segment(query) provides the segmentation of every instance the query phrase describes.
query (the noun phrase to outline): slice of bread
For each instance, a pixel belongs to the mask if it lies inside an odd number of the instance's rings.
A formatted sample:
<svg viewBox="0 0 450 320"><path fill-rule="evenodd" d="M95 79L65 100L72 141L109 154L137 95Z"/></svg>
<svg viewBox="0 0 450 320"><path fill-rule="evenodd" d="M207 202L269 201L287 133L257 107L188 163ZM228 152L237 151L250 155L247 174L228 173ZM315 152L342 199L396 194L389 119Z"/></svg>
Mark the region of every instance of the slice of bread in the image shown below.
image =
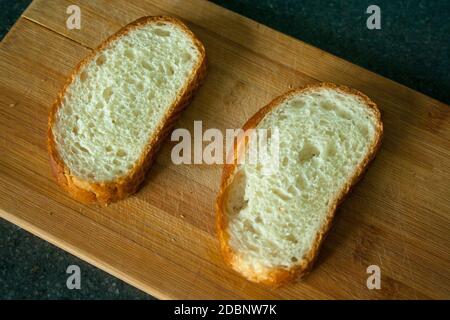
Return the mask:
<svg viewBox="0 0 450 320"><path fill-rule="evenodd" d="M49 115L48 134L48 147L52 170L59 184L72 196L82 202L106 204L124 198L137 190L153 160L161 141L166 137L180 112L189 102L206 73L206 60L204 46L185 25L174 17L143 17L129 24L107 39L75 68L56 100Z"/></svg>
<svg viewBox="0 0 450 320"><path fill-rule="evenodd" d="M220 191L216 202L218 235L224 259L232 268L251 281L277 286L282 283L305 275L311 268L323 240L329 229L337 207L360 177L380 146L383 128L378 108L368 97L351 88L324 83L293 90L277 98L254 115L244 126L244 130L252 128L272 130L277 129L279 133L279 168L271 174L262 174L264 167L272 164L262 162L254 163L244 162L225 165ZM240 139L232 152L234 160L239 149L247 153L255 139Z"/></svg>

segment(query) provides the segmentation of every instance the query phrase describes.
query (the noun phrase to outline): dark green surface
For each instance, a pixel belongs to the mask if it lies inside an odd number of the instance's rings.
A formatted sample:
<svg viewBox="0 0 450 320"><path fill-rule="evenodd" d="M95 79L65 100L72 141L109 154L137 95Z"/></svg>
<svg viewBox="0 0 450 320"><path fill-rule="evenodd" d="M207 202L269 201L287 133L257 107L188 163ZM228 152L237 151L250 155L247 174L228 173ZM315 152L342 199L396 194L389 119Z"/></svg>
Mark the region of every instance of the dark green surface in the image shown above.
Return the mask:
<svg viewBox="0 0 450 320"><path fill-rule="evenodd" d="M151 299L150 296L138 290L58 248L11 224L0 218L0 299ZM69 265L79 265L81 273L81 290L69 290L66 285L67 277L66 270Z"/></svg>
<svg viewBox="0 0 450 320"><path fill-rule="evenodd" d="M339 1L310 0L304 1L282 0L244 0L236 1L212 0L218 4L364 67L447 103L450 101L450 80L448 75L450 60L450 1L363 1L359 0ZM113 277L9 223L0 219L0 299L143 299L151 297ZM30 2L26 0L0 0L0 38L2 38ZM369 4L378 4L382 11L382 29L370 31L366 27L366 9ZM82 290L68 290L65 285L67 277L66 267L73 264L80 266L82 274Z"/></svg>
<svg viewBox="0 0 450 320"><path fill-rule="evenodd" d="M450 1L410 0L395 1L389 0L349 0L345 1L315 0L242 0L236 1L212 0L216 3L324 50L444 102L450 103ZM377 4L381 9L381 30L368 30L366 26L368 14L364 13L370 4Z"/></svg>

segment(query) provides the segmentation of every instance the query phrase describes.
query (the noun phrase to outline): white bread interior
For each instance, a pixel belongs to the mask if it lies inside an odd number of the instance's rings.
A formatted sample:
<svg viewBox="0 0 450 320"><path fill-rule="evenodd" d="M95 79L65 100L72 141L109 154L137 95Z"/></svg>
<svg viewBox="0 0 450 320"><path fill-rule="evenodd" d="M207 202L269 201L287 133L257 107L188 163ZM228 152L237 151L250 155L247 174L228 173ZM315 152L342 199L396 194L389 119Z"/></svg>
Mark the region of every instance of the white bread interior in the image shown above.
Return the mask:
<svg viewBox="0 0 450 320"><path fill-rule="evenodd" d="M232 254L226 254L229 265L251 281L275 284L295 274L300 274L307 269L317 253L323 235L327 230L337 205L357 179L376 150L381 138L382 126L378 110L374 104L365 96L337 88L333 85L320 85L288 94L275 103L255 127L272 130L277 127L279 131L279 170L270 174L263 174L265 165L273 167L270 163L251 164L247 162L235 165L219 196L225 199L218 201L219 213L226 217L219 217L219 232L223 248ZM247 153L251 146L257 140L251 140L246 147Z"/></svg>
<svg viewBox="0 0 450 320"><path fill-rule="evenodd" d="M89 183L107 182L114 181L130 172L142 155L146 146L158 135L157 131L168 111L182 91L198 66L199 60L203 58L192 36L177 24L166 20L147 24L131 30L124 35L112 41L81 69L66 90L56 114L52 131L56 144L57 152L72 176Z"/></svg>

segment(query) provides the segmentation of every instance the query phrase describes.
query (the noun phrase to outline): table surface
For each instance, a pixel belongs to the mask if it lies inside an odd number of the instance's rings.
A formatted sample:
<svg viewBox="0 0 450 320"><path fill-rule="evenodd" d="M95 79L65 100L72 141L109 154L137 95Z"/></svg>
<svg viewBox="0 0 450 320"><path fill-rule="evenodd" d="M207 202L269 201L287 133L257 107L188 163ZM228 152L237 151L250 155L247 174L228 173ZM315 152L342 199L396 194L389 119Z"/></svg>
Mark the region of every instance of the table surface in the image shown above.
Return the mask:
<svg viewBox="0 0 450 320"><path fill-rule="evenodd" d="M269 1L243 0L232 2L220 0L214 0L218 4L327 51L445 102L449 103L450 94L448 70L450 57L449 46L450 23L447 17L450 12L450 4L446 1L377 1L382 11L382 29L373 32L361 27L357 28L367 17L365 10L368 4L360 1L347 1L345 6L338 1ZM0 220L0 298L66 299L147 299L151 297L94 267L3 220ZM15 2L0 0L0 37L2 38L30 1L23 0ZM65 283L67 278L66 267L74 264L81 267L83 280L81 290L67 290Z"/></svg>

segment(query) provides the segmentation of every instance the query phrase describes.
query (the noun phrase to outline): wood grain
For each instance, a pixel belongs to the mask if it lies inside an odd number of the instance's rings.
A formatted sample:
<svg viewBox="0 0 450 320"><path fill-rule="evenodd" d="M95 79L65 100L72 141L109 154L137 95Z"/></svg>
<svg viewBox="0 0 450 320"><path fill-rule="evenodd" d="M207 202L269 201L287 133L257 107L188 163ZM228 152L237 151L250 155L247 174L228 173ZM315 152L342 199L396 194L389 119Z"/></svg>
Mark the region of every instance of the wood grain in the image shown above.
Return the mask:
<svg viewBox="0 0 450 320"><path fill-rule="evenodd" d="M93 1L41 1L34 1L0 45L0 212L1 216L147 292L159 298L262 299L386 298L450 298L450 110L449 106L215 5L204 1ZM58 188L50 173L45 145L46 120L50 105L72 67L104 38L141 15L169 14L182 18L205 44L209 61L209 74L204 85L176 125L192 130L194 120L202 120L204 128L238 128L255 112L273 98L293 87L319 81L329 81L351 86L367 94L380 106L385 126L385 138L378 156L364 178L341 207L314 271L304 281L277 289L249 283L223 265L215 235L213 206L220 179L221 166L193 165L173 165L170 160L171 141L166 142L141 191L131 198L104 208L82 205L74 201ZM69 4L79 4L82 14L82 30L66 30L66 9ZM368 290L366 268L372 264L380 265L382 273L382 290Z"/></svg>

